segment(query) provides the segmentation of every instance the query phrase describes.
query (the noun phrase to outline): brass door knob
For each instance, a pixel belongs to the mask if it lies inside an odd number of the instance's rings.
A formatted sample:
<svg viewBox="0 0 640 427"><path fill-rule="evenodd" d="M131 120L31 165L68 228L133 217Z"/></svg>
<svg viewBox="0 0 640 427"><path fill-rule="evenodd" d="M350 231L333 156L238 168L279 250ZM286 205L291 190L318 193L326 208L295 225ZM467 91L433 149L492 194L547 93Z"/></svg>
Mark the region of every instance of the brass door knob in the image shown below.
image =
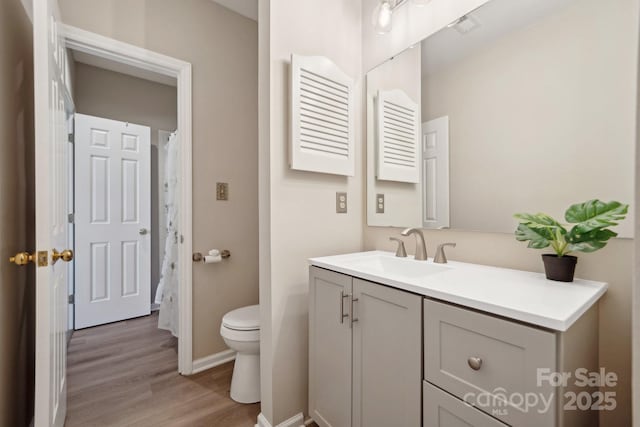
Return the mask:
<svg viewBox="0 0 640 427"><path fill-rule="evenodd" d="M30 262L34 262L34 255L30 254L27 252L20 252L16 254L16 255L9 258L9 261L19 266L23 266L29 264Z"/></svg>
<svg viewBox="0 0 640 427"><path fill-rule="evenodd" d="M61 259L65 262L69 262L74 259L73 258L74 255L72 250L68 249L63 250L62 252L58 252L56 249L52 249L52 263L54 264L60 259Z"/></svg>

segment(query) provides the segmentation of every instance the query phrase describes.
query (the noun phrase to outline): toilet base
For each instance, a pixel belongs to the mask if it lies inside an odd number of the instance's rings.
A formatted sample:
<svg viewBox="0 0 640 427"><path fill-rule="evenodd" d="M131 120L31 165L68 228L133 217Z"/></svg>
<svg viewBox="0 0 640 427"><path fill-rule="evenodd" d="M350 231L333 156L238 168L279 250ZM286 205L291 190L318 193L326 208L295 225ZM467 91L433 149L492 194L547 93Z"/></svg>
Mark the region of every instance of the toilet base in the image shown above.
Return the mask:
<svg viewBox="0 0 640 427"><path fill-rule="evenodd" d="M245 354L237 353L232 378L230 396L234 401L241 403L255 403L260 401L260 361L259 354Z"/></svg>

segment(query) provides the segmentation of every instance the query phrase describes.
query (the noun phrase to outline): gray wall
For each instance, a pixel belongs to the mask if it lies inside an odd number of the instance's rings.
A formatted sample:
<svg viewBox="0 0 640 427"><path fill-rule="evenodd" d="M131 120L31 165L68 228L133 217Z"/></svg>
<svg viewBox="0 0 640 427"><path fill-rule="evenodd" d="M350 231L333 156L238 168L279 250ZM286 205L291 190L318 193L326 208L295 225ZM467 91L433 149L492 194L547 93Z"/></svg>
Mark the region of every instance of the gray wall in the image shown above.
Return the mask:
<svg viewBox="0 0 640 427"><path fill-rule="evenodd" d="M25 426L31 421L33 411L34 367L34 291L35 275L34 266L20 267L8 264L7 259L18 251L34 250L35 238L33 225L35 221L34 178L33 84L33 73L32 26L19 0L2 0L0 11L0 287L0 426Z"/></svg>
<svg viewBox="0 0 640 427"><path fill-rule="evenodd" d="M161 188L158 165L159 157L158 130L174 131L177 126L177 92L175 87L149 81L80 63L75 63L74 100L77 112L84 114L149 126L151 130L151 207L151 237L152 241L151 260L151 298L153 302L160 275L161 262L164 252L164 243L160 238L160 227L164 226L163 208L160 195Z"/></svg>

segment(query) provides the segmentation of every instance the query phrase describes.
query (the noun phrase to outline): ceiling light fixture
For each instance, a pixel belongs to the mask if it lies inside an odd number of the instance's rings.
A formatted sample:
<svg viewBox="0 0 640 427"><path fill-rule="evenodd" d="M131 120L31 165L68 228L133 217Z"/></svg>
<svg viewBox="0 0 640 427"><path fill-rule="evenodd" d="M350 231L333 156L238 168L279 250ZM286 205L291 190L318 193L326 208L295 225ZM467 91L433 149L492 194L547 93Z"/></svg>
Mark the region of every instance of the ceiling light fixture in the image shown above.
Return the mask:
<svg viewBox="0 0 640 427"><path fill-rule="evenodd" d="M372 19L372 23L375 29L378 34L385 34L391 31L392 27L392 15L394 7L391 0L381 0L374 9Z"/></svg>
<svg viewBox="0 0 640 427"><path fill-rule="evenodd" d="M372 23L377 33L382 34L389 33L392 29L393 13L396 9L405 4L408 3L408 0L380 0L374 9L372 17ZM411 0L411 3L419 7L426 5L431 0Z"/></svg>

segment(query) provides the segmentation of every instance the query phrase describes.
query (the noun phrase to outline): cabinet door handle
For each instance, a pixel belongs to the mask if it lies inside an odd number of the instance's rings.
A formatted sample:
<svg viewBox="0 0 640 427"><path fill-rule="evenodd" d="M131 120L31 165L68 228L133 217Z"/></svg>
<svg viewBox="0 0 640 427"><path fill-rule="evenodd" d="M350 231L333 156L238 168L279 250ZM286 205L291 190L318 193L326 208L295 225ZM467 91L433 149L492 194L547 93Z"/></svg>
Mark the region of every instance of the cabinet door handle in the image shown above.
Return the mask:
<svg viewBox="0 0 640 427"><path fill-rule="evenodd" d="M345 314L344 311L344 299L349 297L350 295L351 294L346 294L343 290L339 293L341 294L340 303L340 323L343 324L345 318L349 317L349 314Z"/></svg>
<svg viewBox="0 0 640 427"><path fill-rule="evenodd" d="M350 312L351 316L351 324L358 321L359 320L358 318L354 316L354 303L359 301L359 299L357 298L353 298L353 296L352 295L351 302Z"/></svg>
<svg viewBox="0 0 640 427"><path fill-rule="evenodd" d="M477 357L469 357L468 360L468 364L470 368L476 371L480 370L480 369L482 365L483 361L481 358Z"/></svg>

